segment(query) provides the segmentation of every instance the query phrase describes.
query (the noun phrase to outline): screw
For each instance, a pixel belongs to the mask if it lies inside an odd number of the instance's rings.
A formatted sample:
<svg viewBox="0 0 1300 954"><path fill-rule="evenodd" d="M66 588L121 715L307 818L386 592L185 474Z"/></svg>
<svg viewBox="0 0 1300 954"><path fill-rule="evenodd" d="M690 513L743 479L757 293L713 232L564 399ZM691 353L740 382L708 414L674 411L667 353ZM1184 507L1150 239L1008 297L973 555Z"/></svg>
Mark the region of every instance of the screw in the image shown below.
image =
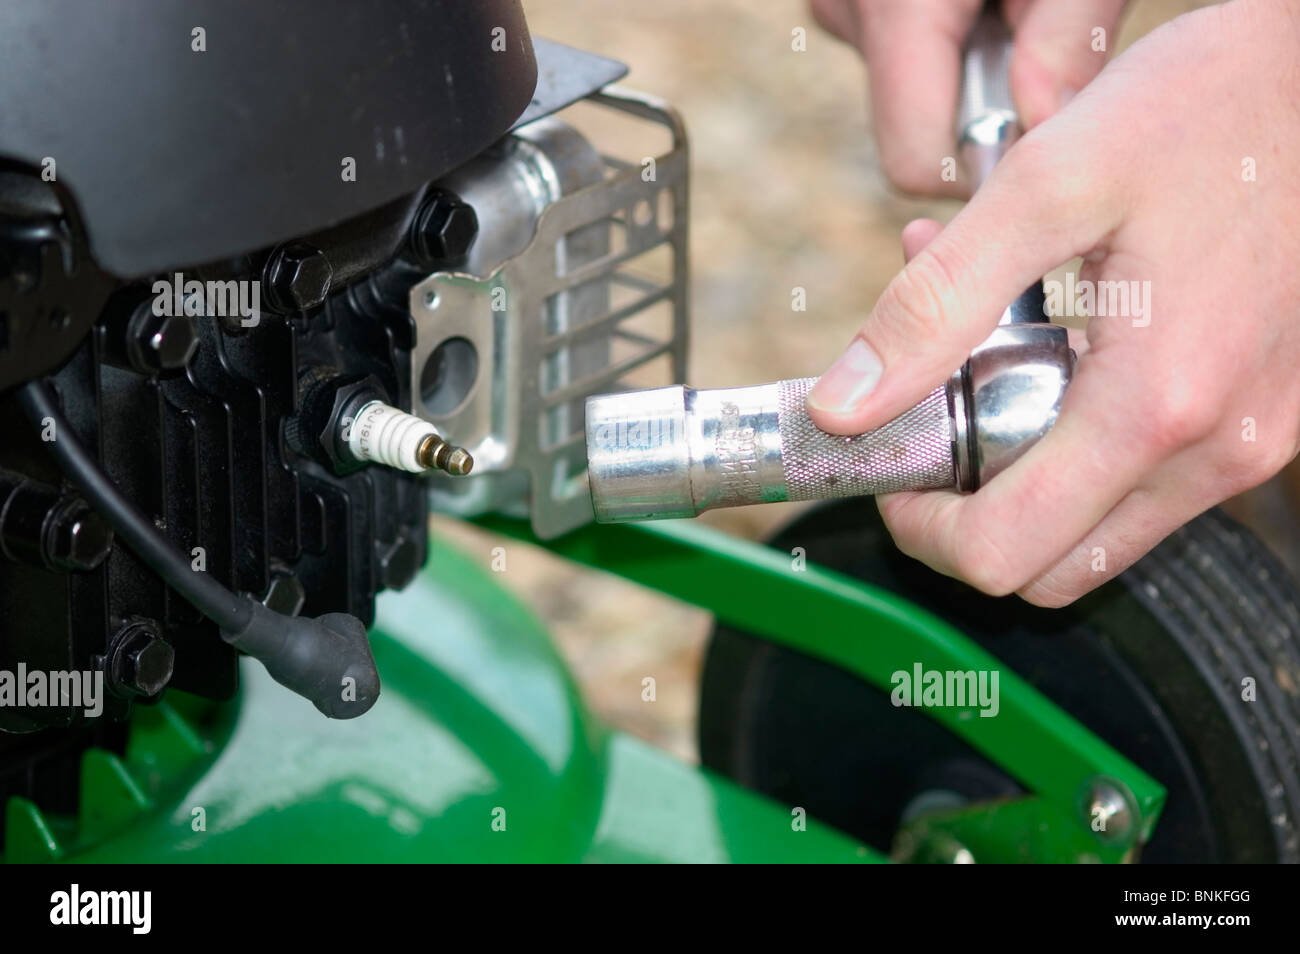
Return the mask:
<svg viewBox="0 0 1300 954"><path fill-rule="evenodd" d="M48 557L50 564L59 569L70 571L87 571L97 568L109 554L113 541L113 533L98 515L82 500L73 498L65 503L53 514L48 533Z"/></svg>
<svg viewBox="0 0 1300 954"><path fill-rule="evenodd" d="M124 624L111 641L105 667L110 686L117 694L128 698L137 696L152 697L161 692L171 679L174 663L174 648L161 638L155 622L147 620L133 620Z"/></svg>
<svg viewBox="0 0 1300 954"><path fill-rule="evenodd" d="M291 242L276 249L266 264L263 274L269 301L277 309L288 312L304 311L320 305L329 294L333 277L333 269L326 255L314 247L302 242Z"/></svg>
<svg viewBox="0 0 1300 954"><path fill-rule="evenodd" d="M199 340L193 321L185 315L161 316L153 314L152 303L147 301L138 305L128 322L126 337L126 350L129 364L144 375L185 368L198 348Z"/></svg>
<svg viewBox="0 0 1300 954"><path fill-rule="evenodd" d="M973 864L977 862L972 852L952 835L942 830L931 828L921 824L904 828L898 832L891 850L891 859L897 863L920 864Z"/></svg>
<svg viewBox="0 0 1300 954"><path fill-rule="evenodd" d="M1107 778L1099 776L1089 781L1083 801L1085 821L1100 839L1109 842L1123 842L1132 837L1136 815L1131 799L1126 795L1119 783ZM1100 828L1096 822L1100 818Z"/></svg>
<svg viewBox="0 0 1300 954"><path fill-rule="evenodd" d="M424 202L412 223L411 240L412 250L421 264L429 267L463 258L469 251L478 233L478 221L474 209L450 193L438 192Z"/></svg>

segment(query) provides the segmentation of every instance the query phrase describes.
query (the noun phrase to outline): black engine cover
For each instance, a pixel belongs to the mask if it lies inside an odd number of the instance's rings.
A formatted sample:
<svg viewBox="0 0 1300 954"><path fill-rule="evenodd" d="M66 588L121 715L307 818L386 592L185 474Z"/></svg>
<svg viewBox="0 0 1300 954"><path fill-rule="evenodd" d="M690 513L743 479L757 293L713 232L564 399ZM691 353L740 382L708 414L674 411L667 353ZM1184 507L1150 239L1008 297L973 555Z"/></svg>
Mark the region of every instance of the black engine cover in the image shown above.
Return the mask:
<svg viewBox="0 0 1300 954"><path fill-rule="evenodd" d="M0 156L39 168L47 157L54 159L57 178L77 199L94 257L104 269L123 278L237 255L341 222L413 191L476 154L507 130L528 105L538 79L533 49L519 0L275 0L188 0L184 4L134 0L11 0L0 8ZM344 157L356 160L355 181L341 176Z"/></svg>

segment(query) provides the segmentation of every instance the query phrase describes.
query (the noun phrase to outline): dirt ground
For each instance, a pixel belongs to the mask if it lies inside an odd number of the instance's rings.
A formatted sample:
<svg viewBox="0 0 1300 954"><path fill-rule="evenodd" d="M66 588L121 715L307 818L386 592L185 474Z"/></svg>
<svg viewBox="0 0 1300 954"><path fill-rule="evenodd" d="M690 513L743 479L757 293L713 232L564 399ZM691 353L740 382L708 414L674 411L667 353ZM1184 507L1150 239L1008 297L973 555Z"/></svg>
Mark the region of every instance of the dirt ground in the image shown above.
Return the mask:
<svg viewBox="0 0 1300 954"><path fill-rule="evenodd" d="M693 334L689 383L703 387L738 385L820 373L837 354L902 261L897 237L905 222L922 214L948 220L959 206L953 202L912 200L892 192L879 170L867 109L865 70L856 54L818 29L802 0L524 0L533 33L622 60L631 67L624 85L654 93L673 103L684 115L692 142L691 268ZM711 619L705 614L602 573L577 568L524 545L511 543L506 581L552 629L593 710L600 716L687 759L696 760L695 724L699 673ZM791 518L797 505L771 505L706 515L706 520L743 536L757 539ZM1199 4L1182 0L1140 0L1131 6L1116 45L1119 49L1164 20ZM497 542L476 530L439 519L434 528L486 559ZM1277 529L1284 502L1269 493L1238 504L1237 512ZM794 287L807 289L807 311L791 311ZM807 51L791 50L792 29L807 29ZM656 678L657 700L642 702L642 679Z"/></svg>

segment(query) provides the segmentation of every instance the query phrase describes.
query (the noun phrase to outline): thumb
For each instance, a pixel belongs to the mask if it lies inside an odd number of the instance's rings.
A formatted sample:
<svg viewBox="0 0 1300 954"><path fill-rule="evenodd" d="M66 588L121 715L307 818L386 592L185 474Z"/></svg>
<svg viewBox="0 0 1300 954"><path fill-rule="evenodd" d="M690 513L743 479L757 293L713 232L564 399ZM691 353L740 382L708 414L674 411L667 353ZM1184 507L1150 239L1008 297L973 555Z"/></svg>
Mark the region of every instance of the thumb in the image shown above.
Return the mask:
<svg viewBox="0 0 1300 954"><path fill-rule="evenodd" d="M1036 0L1009 5L1015 40L1010 68L1011 88L1023 126L1031 128L1054 114L1099 73L1105 63L1117 23L1127 0Z"/></svg>
<svg viewBox="0 0 1300 954"><path fill-rule="evenodd" d="M810 417L818 427L833 434L859 434L892 420L943 383L995 328L1006 306L1041 276L1076 255L1089 251L1122 220L1122 202L1100 161L1086 146L1088 136L1042 136L1056 122L1016 143L957 217L917 253L889 284L850 345L812 389L807 400Z"/></svg>

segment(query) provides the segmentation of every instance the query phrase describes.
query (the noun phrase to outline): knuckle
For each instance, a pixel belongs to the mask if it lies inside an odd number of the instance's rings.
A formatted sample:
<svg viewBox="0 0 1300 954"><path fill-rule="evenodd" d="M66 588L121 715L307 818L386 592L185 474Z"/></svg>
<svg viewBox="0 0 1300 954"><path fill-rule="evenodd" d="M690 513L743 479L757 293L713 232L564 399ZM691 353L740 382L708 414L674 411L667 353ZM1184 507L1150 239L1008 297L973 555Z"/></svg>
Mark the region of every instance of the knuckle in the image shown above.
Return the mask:
<svg viewBox="0 0 1300 954"><path fill-rule="evenodd" d="M890 182L897 188L908 195L919 196L933 195L942 192L944 184L939 166L931 169L916 160L910 152L890 149L881 151L880 164L883 172Z"/></svg>
<svg viewBox="0 0 1300 954"><path fill-rule="evenodd" d="M962 534L954 554L954 568L960 579L987 595L998 597L1009 595L1017 590L1021 582L1013 571L1012 563L1004 549L985 534L977 532Z"/></svg>
<svg viewBox="0 0 1300 954"><path fill-rule="evenodd" d="M1053 573L1048 573L1018 590L1018 596L1031 605L1049 609L1058 609L1070 605L1085 593L1086 589L1061 580Z"/></svg>
<svg viewBox="0 0 1300 954"><path fill-rule="evenodd" d="M1292 435L1289 440L1277 443L1269 463L1270 469L1269 477L1286 468L1292 464L1300 454L1300 435Z"/></svg>
<svg viewBox="0 0 1300 954"><path fill-rule="evenodd" d="M1152 398L1152 407L1147 411L1149 438L1157 450L1170 451L1181 449L1201 441L1214 431L1219 419L1218 402L1188 381L1175 380L1166 382Z"/></svg>
<svg viewBox="0 0 1300 954"><path fill-rule="evenodd" d="M925 338L941 339L947 337L951 322L951 306L953 283L953 270L942 256L927 248L901 271L886 289L875 313L891 326L890 331L908 339Z"/></svg>
<svg viewBox="0 0 1300 954"><path fill-rule="evenodd" d="M1246 490L1268 480L1290 465L1300 452L1300 437L1289 435L1286 439L1274 441L1261 441L1256 444L1241 442L1244 448L1259 447L1259 452L1255 454L1256 462L1247 468L1247 479Z"/></svg>

